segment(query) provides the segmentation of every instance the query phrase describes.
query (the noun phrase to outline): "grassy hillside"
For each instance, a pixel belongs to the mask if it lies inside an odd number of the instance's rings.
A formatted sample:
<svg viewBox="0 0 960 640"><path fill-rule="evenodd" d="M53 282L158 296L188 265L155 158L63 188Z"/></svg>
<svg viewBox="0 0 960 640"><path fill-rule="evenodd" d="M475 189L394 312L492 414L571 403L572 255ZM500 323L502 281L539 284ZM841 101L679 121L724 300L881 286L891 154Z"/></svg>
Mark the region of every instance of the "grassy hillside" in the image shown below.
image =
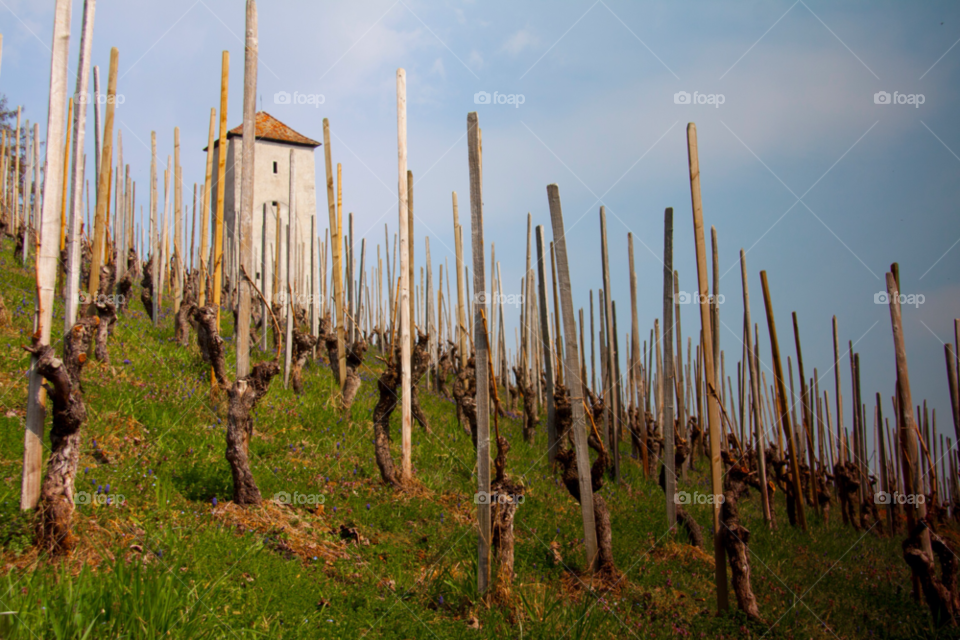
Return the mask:
<svg viewBox="0 0 960 640"><path fill-rule="evenodd" d="M0 613L0 638L498 638L757 637L780 638L935 638L926 609L910 600L909 574L900 554L900 541L841 527L837 508L829 528L812 515L809 535L789 528L782 496L777 496L778 532L765 529L755 493L742 502L744 524L750 529L753 584L766 625L749 624L735 611L716 617L711 540L704 554L667 529L662 491L630 460L623 460L623 484L601 490L611 510L616 563L625 578L613 592L594 592L579 579L584 557L579 507L549 468L543 429L532 446L523 442L519 420L508 418L500 426L512 446L506 470L527 488L517 515L516 581L507 602L486 605L476 592L475 455L469 436L457 424L453 402L424 390L420 397L434 433L415 427L413 453L417 487L400 496L381 484L373 456L371 412L376 400L377 359L368 351L364 383L350 417L340 418L329 401L334 383L324 362L310 363L305 373L305 392L299 399L277 378L255 413L255 434L250 446L252 469L266 502L262 508L239 509L231 503L231 476L225 457L225 398L210 391L210 374L197 349L175 346L170 314L156 330L144 315L137 288L110 341L110 365L89 361L82 375L88 411L76 488L91 496L74 517L80 544L71 557L52 561L32 548L32 516L18 511L29 356L20 347L29 343L34 303L32 271L19 268L8 240L0 252L0 290L12 319L0 332ZM695 472L679 488L707 490L707 475ZM269 499L281 492L302 497L303 503L282 507ZM708 505L689 508L708 533ZM57 304L54 340L62 334L62 304ZM550 545L559 550L563 563L556 563Z"/></svg>

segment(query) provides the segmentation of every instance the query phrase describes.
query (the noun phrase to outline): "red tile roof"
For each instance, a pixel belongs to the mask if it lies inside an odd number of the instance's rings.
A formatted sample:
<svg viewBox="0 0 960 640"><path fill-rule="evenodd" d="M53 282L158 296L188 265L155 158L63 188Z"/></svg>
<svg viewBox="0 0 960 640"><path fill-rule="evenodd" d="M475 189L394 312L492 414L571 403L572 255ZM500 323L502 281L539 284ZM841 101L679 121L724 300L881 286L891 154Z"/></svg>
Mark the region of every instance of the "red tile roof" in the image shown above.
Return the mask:
<svg viewBox="0 0 960 640"><path fill-rule="evenodd" d="M262 111L255 114L255 137L258 139L275 141L298 145L313 147L319 147L321 143L306 137L287 126L266 112ZM242 137L243 124L228 132L228 139L234 137Z"/></svg>

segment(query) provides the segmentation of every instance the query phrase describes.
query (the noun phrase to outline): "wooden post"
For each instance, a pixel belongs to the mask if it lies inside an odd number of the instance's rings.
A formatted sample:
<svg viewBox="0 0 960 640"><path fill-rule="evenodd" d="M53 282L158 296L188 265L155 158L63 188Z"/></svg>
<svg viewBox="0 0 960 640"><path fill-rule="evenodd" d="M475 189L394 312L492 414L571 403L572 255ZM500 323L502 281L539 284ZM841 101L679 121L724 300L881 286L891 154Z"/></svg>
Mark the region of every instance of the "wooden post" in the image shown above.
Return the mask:
<svg viewBox="0 0 960 640"><path fill-rule="evenodd" d="M216 117L216 109L211 107L209 123L207 151L205 169L205 177L201 200L201 233L200 248L199 295L198 306L203 307L206 303L207 276L209 265L209 250L210 214L214 137Z"/></svg>
<svg viewBox="0 0 960 640"><path fill-rule="evenodd" d="M400 309L401 369L401 481L405 483L412 480L412 453L411 446L412 406L411 401L412 387L411 364L412 349L410 288L411 272L408 265L410 258L407 182L407 133L406 110L406 71L400 67L397 71L398 178L399 229L400 241L400 280L398 305Z"/></svg>
<svg viewBox="0 0 960 640"><path fill-rule="evenodd" d="M156 133L152 131L151 136L150 200L150 236L152 267L152 320L154 327L159 326L159 309L160 305L159 290L161 259L159 252L159 234L157 212L157 203L158 199L157 180Z"/></svg>
<svg viewBox="0 0 960 640"><path fill-rule="evenodd" d="M458 199L457 194L454 190L452 197L453 216L455 237L457 290L457 341L461 368L465 367L468 358L466 337L464 331L466 321L465 312L462 233L458 218Z"/></svg>
<svg viewBox="0 0 960 640"><path fill-rule="evenodd" d="M229 65L229 51L224 50L222 54L221 87L220 92L220 111L217 174L216 207L215 211L214 252L213 303L217 313L217 326L219 331L223 264L223 235L226 155L227 151L227 112Z"/></svg>
<svg viewBox="0 0 960 640"><path fill-rule="evenodd" d="M328 118L324 118L323 123L328 207L330 223L330 243L332 251L332 268L331 277L334 287L334 309L337 326L337 332L338 354L345 354L344 312L343 303L343 273L341 257L342 245L339 222L337 212L337 197L334 191L334 183L329 124ZM341 390L346 380L346 372L345 361L341 359L339 367L339 375Z"/></svg>
<svg viewBox="0 0 960 640"><path fill-rule="evenodd" d="M887 272L886 281L894 342L898 385L897 409L900 416L900 441L901 451L906 455L901 455L904 487L907 493L920 494L919 482L918 447L916 437L917 430L912 411L913 406L902 326L899 296L899 285L893 273ZM926 514L926 506L918 501L912 505L909 500L906 509L910 534L916 525ZM929 530L925 527L921 535L923 551L932 558Z"/></svg>
<svg viewBox="0 0 960 640"><path fill-rule="evenodd" d="M951 402L951 406L957 440L960 442L960 393L958 393L958 382L956 364L956 356L950 343L945 343L945 350L948 384Z"/></svg>
<svg viewBox="0 0 960 640"><path fill-rule="evenodd" d="M714 496L723 495L720 445L721 434L719 405L716 391L714 358L712 348L714 341L712 330L709 297L704 294L709 290L700 188L700 176L695 123L689 123L687 129L688 157L698 275L698 285L703 347L702 352L707 389L707 400L710 448L711 486ZM714 499L713 520L715 566L718 612L728 609L726 558L721 536L721 501Z"/></svg>
<svg viewBox="0 0 960 640"><path fill-rule="evenodd" d="M576 454L586 558L586 566L592 571L596 569L598 560L593 493L587 441L583 382L575 375L570 375L568 390L572 407L572 430ZM550 183L547 187L548 200L555 246L566 347L564 357L567 371L576 371L578 361L575 323L563 218L558 186Z"/></svg>
<svg viewBox="0 0 960 640"><path fill-rule="evenodd" d="M190 235L189 268L191 271L196 269L194 260L196 247L195 243L196 237L197 211L197 183L193 183L193 203L191 221Z"/></svg>
<svg viewBox="0 0 960 640"><path fill-rule="evenodd" d="M765 458L765 437L760 418L760 406L759 375L754 348L749 296L747 269L745 262L745 251L741 247L740 254L744 310L744 319L751 402L751 410L754 422L756 447L759 466L759 477L761 497L764 519L768 526L772 526L772 516L767 487L766 465Z"/></svg>
<svg viewBox="0 0 960 640"><path fill-rule="evenodd" d="M605 339L606 352L605 364L607 376L604 391L604 400L606 424L604 436L607 440L606 445L610 447L613 460L612 478L619 483L620 479L619 436L619 414L616 389L617 380L614 370L614 337L612 313L612 299L610 283L605 207L601 204L600 212L602 274L605 294Z"/></svg>
<svg viewBox="0 0 960 640"><path fill-rule="evenodd" d="M108 204L108 194L110 187L110 170L112 159L112 145L118 61L118 50L114 47L111 51L108 81L107 106L104 124L101 164L102 170L99 176L98 183L95 226L88 292L91 300L96 295L99 287L99 275L106 239L106 219Z"/></svg>
<svg viewBox="0 0 960 640"><path fill-rule="evenodd" d="M676 523L676 480L674 428L675 368L673 349L674 306L673 301L674 288L673 281L673 209L668 207L664 214L663 318L664 326L663 353L664 362L663 381L665 390L664 399L663 423L665 451L665 490L668 527L674 527Z"/></svg>
<svg viewBox="0 0 960 640"><path fill-rule="evenodd" d="M412 171L408 169L406 174L407 184L407 214L408 234L407 238L409 250L408 259L409 282L413 285L415 278L414 258L415 254L414 228L413 189L414 182ZM411 329L416 328L416 317L414 311L416 307L414 298L411 294L409 302L410 306ZM412 331L411 336L416 334Z"/></svg>
<svg viewBox="0 0 960 640"><path fill-rule="evenodd" d="M257 69L258 57L258 14L255 0L247 0L245 19L246 23L245 42L242 139L241 187L239 217L239 266L242 271L237 280L239 300L236 353L237 379L250 373L250 323L252 311L252 287L243 276L244 271L251 278L255 272L253 249L254 226L253 221L255 162ZM290 198L294 197L294 185L291 177ZM285 367L285 388L287 384L287 373L290 367ZM295 217L291 213L290 224L294 225ZM294 168L291 150L291 175ZM294 204L291 200L289 207L293 210ZM266 317L262 326L266 327Z"/></svg>
<svg viewBox="0 0 960 640"><path fill-rule="evenodd" d="M36 268L37 304L36 327L40 345L50 345L50 340L59 248L57 241L59 232L59 208L62 184L55 178L61 174L65 159L59 143L46 144L46 167L48 179L44 183L42 217L37 222L40 227ZM43 378L37 370L37 355L31 357L21 490L21 509L32 509L37 506L40 496L46 394L42 385ZM47 134L49 142L62 140L64 129L63 112L67 99L67 70L72 3L68 0L57 0L54 15L49 93ZM112 85L115 89L115 70L116 48L111 57Z"/></svg>
<svg viewBox="0 0 960 640"><path fill-rule="evenodd" d="M838 450L838 463L842 464L845 462L843 434L843 409L840 376L840 365L837 320L835 314L832 319L834 354L835 396L837 419L836 435Z"/></svg>
<svg viewBox="0 0 960 640"><path fill-rule="evenodd" d="M554 386L553 348L550 339L549 315L547 309L545 271L544 230L543 226L536 226L537 257L539 288L540 324L542 337L541 344L545 364L546 376L548 447L548 459L552 466L555 460L558 442L555 418Z"/></svg>
<svg viewBox="0 0 960 640"><path fill-rule="evenodd" d="M632 232L628 232L628 254L630 285L631 309L631 356L628 360L628 368L631 372L632 383L631 388L634 393L634 405L637 406L636 393L636 379L639 374L638 360L639 348L639 332L637 302L637 282L634 258L634 248ZM643 470L645 477L647 472L646 455L646 447L642 445L638 452L635 442L632 449L632 454L641 457ZM640 420L642 425L641 430L645 431L644 417L641 411ZM675 520L670 523L672 527ZM640 439L645 441L645 437Z"/></svg>
<svg viewBox="0 0 960 640"><path fill-rule="evenodd" d="M469 112L467 118L468 158L469 165L472 248L474 271L474 338L476 373L477 450L478 480L478 515L479 529L478 552L478 589L482 594L488 589L490 580L491 512L489 499L490 485L489 400L489 371L487 355L488 347L484 321L486 313L484 252L482 198L480 131L476 112Z"/></svg>
<svg viewBox="0 0 960 640"><path fill-rule="evenodd" d="M71 97L68 102L68 116L66 121L67 125L65 128L64 158L62 176L62 186L60 194L60 237L59 248L62 253L66 247L66 228L67 224L66 211L69 173L68 172L69 165L66 161L70 154L70 146L71 138L69 125L72 119L73 109L73 98Z"/></svg>
<svg viewBox="0 0 960 640"><path fill-rule="evenodd" d="M801 396L801 413L806 439L809 470L812 479L815 475L816 471L814 445L812 431L813 418L809 392L804 372L798 325L797 314L793 311L792 316L797 356L798 371L800 376ZM808 487L809 500L813 503L815 511L819 512L819 500L817 499L815 482L809 481Z"/></svg>
<svg viewBox="0 0 960 640"><path fill-rule="evenodd" d="M289 187L286 258L286 280L284 291L286 302L285 306L286 318L284 370L284 388L289 388L289 383L293 346L293 333L295 326L295 309L293 291L292 263L291 258L297 244L297 238L296 223L297 219L295 150L291 149L289 153Z"/></svg>
<svg viewBox="0 0 960 640"><path fill-rule="evenodd" d="M174 169L173 173L174 185L174 201L173 205L174 215L174 248L173 259L175 272L174 279L173 313L176 314L179 310L182 294L183 257L182 246L182 192L180 158L180 136L179 127L174 127Z"/></svg>
<svg viewBox="0 0 960 640"><path fill-rule="evenodd" d="M770 336L775 378L777 388L776 401L783 432L787 439L795 500L798 520L803 531L807 531L803 493L801 487L797 446L794 431L791 427L789 410L787 406L787 396L784 383L774 316L767 278L766 271L760 271L761 281Z"/></svg>

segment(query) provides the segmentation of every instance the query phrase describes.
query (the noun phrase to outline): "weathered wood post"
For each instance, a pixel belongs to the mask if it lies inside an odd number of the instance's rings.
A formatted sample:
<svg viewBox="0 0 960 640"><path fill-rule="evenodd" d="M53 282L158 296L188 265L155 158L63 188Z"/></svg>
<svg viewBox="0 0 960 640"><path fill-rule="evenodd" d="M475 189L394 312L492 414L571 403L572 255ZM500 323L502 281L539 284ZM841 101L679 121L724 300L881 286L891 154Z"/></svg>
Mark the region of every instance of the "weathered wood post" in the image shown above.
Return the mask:
<svg viewBox="0 0 960 640"><path fill-rule="evenodd" d="M804 498L800 479L798 453L795 432L790 423L790 414L787 405L787 396L783 378L779 347L772 305L767 278L766 271L760 272L771 345L777 391L775 400L780 417L780 421L783 432L787 439L790 458L796 513L801 529L806 532L807 528L805 515Z"/></svg>
<svg viewBox="0 0 960 640"><path fill-rule="evenodd" d="M709 296L704 294L709 290L700 187L700 176L695 123L688 123L687 130L688 159L698 273L698 285L703 349L702 353L707 389L707 413L709 428L711 479L712 493L716 496L723 495L720 445L721 434L719 405L716 391L714 357L712 347L714 343ZM721 503L715 499L713 506L713 525L715 556L715 574L718 610L723 612L728 606L726 559L721 537Z"/></svg>
<svg viewBox="0 0 960 640"><path fill-rule="evenodd" d="M894 343L898 385L897 409L900 416L900 436L899 440L902 453L901 457L904 488L910 494L920 494L919 456L916 435L918 431L912 411L913 406L902 325L898 283L893 273L887 271L886 280ZM926 509L924 504L918 501L908 501L906 506L909 534L913 536L913 531L919 521L926 517ZM921 537L923 552L933 558L928 528L924 528Z"/></svg>
<svg viewBox="0 0 960 640"><path fill-rule="evenodd" d="M583 384L577 375L570 375L567 380L572 412L572 429L575 448L586 557L586 566L592 571L596 569L598 560L598 545L595 520L593 491L588 450ZM575 323L563 218L558 185L549 184L547 190L560 284L561 305L566 346L564 357L567 371L576 371L578 361Z"/></svg>
<svg viewBox="0 0 960 640"><path fill-rule="evenodd" d="M87 109L90 72L89 64L91 53L96 0L85 0L75 96L76 107L73 126L74 130L73 136L75 141L71 161L71 189L69 211L69 227L67 248L66 291L64 314L64 334L75 324L79 304L81 263L80 244L82 217L83 173L83 158L85 139L85 124Z"/></svg>
<svg viewBox="0 0 960 640"><path fill-rule="evenodd" d="M550 339L549 315L547 308L545 273L544 230L543 226L536 226L537 257L539 290L540 321L542 338L541 343L546 372L547 425L548 429L548 458L551 465L555 462L558 442L555 418L553 348Z"/></svg>
<svg viewBox="0 0 960 640"><path fill-rule="evenodd" d="M173 285L174 290L173 297L173 313L176 314L179 310L182 293L182 277L183 265L182 242L182 192L180 158L180 134L179 127L174 127L174 166L173 170L174 192L173 210L174 214L174 244L173 260L174 264Z"/></svg>
<svg viewBox="0 0 960 640"><path fill-rule="evenodd" d="M211 198L212 176L214 137L216 121L216 108L211 108L210 114L204 184L202 192L201 205L201 231L200 254L200 270L199 274L200 286L198 306L202 307L206 305L206 298L209 263L210 204Z"/></svg>
<svg viewBox="0 0 960 640"><path fill-rule="evenodd" d="M40 346L50 344L53 307L59 251L59 206L62 184L53 176L60 176L65 159L60 144L46 144L46 166L49 179L45 180L39 234L39 243L36 272L37 298L37 312L36 323ZM21 509L32 509L37 506L40 496L46 394L42 385L43 378L37 369L37 353L31 357L21 491ZM49 141L58 141L63 138L64 124L62 116L67 98L67 69L72 3L68 0L57 0L54 13L47 132ZM114 92L116 81L116 48L111 54L111 75Z"/></svg>
<svg viewBox="0 0 960 640"><path fill-rule="evenodd" d="M284 388L289 388L290 372L292 360L296 307L294 303L293 284L294 280L292 258L298 239L297 228L296 173L295 152L292 148L289 153L289 181L288 214L286 252L286 281L284 285L286 321L284 353Z"/></svg>
<svg viewBox="0 0 960 640"><path fill-rule="evenodd" d="M611 293L605 207L601 205L600 212L602 273L605 295L605 323L606 353L605 364L607 376L604 391L604 400L606 423L604 435L611 450L613 459L612 477L616 482L620 482L619 435L619 412L617 392L617 377L615 373L614 344L615 333L613 327L612 298Z"/></svg>
<svg viewBox="0 0 960 640"><path fill-rule="evenodd" d="M412 374L411 367L412 345L412 307L410 301L411 272L409 266L411 247L409 243L409 215L408 206L406 92L406 71L400 67L397 71L398 174L399 233L400 237L400 283L399 292L401 355L401 482L407 483L412 480L412 450L411 446L412 408ZM487 520L489 532L489 515Z"/></svg>
<svg viewBox="0 0 960 640"><path fill-rule="evenodd" d="M487 308L485 289L485 271L483 227L480 132L477 113L469 112L467 118L468 158L469 165L472 249L474 276L474 299L473 310L476 383L478 506L479 538L478 543L478 589L482 594L488 589L490 577L491 517L490 497L489 388L488 344L484 323Z"/></svg>
<svg viewBox="0 0 960 640"><path fill-rule="evenodd" d="M106 114L104 124L101 165L103 169L99 175L93 248L88 291L91 301L96 296L99 287L100 267L102 263L106 238L106 222L110 185L110 170L112 159L112 145L118 61L118 50L114 47L111 51L108 79L107 102Z"/></svg>
<svg viewBox="0 0 960 640"><path fill-rule="evenodd" d="M240 275L237 279L238 293L238 304L236 350L237 379L247 376L250 371L250 324L252 312L252 287L244 275L251 278L255 273L253 246L254 227L253 220L255 162L257 68L258 60L258 14L255 0L247 0L245 18L246 23L245 42L243 107L241 185L239 217L239 261ZM288 379L289 365L285 369L285 387ZM294 186L291 178L291 199L294 194ZM293 171L293 159L291 150L291 174ZM291 215L291 226L295 218Z"/></svg>
<svg viewBox="0 0 960 640"><path fill-rule="evenodd" d="M668 527L674 527L676 523L676 483L674 426L675 364L673 350L674 305L673 300L674 289L673 282L673 208L667 207L664 214L663 305L664 338L663 343L664 368L663 372L664 398L663 422L665 453L665 488Z"/></svg>
<svg viewBox="0 0 960 640"><path fill-rule="evenodd" d="M334 295L334 313L337 325L336 329L338 349L338 354L345 354L344 310L343 301L343 273L341 253L342 249L341 231L337 212L337 196L334 191L334 183L329 123L328 119L324 117L323 124L328 207L330 223L330 243L332 251L332 266L331 277L333 281ZM343 386L346 380L346 368L344 359L340 359L339 370L339 378L342 392Z"/></svg>
<svg viewBox="0 0 960 640"><path fill-rule="evenodd" d="M152 264L151 277L152 299L152 320L154 327L159 326L159 310L160 304L159 289L161 261L160 252L160 235L158 227L157 207L158 203L156 137L156 132L152 130L151 135L150 201L150 234L149 241L151 248L151 256Z"/></svg>
<svg viewBox="0 0 960 640"><path fill-rule="evenodd" d="M745 262L745 251L741 247L740 254L744 310L744 320L751 404L751 413L753 417L755 432L755 443L757 454L761 497L764 519L768 526L772 526L771 506L769 500L766 471L764 431L761 424L760 413L759 373L754 355L753 335L750 308L747 268Z"/></svg>
<svg viewBox="0 0 960 640"><path fill-rule="evenodd" d="M792 316L797 356L798 371L800 376L801 396L801 415L806 437L806 446L811 480L808 484L808 497L814 506L815 511L820 512L819 503L816 493L816 484L813 480L816 473L816 465L812 427L813 417L808 388L804 372L801 346L799 334L797 314L793 311Z"/></svg>
<svg viewBox="0 0 960 640"><path fill-rule="evenodd" d="M217 327L219 332L223 263L223 236L225 181L225 168L227 148L227 112L229 65L229 51L224 50L222 54L221 87L220 94L220 117L219 128L217 181L215 219L214 245L213 249L214 253L213 302L217 315Z"/></svg>

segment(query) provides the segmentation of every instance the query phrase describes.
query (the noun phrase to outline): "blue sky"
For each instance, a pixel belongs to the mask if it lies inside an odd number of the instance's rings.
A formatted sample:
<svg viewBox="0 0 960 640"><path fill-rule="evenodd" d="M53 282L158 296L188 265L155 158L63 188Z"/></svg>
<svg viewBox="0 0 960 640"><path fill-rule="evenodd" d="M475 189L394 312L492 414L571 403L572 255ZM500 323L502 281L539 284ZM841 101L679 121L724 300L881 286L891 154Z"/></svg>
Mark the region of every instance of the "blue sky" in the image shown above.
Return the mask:
<svg viewBox="0 0 960 640"><path fill-rule="evenodd" d="M423 264L423 235L430 235L433 262L452 261L451 190L460 194L462 222L468 224L467 112L477 110L484 135L485 240L495 243L507 293L517 293L523 270L527 211L550 232L545 185L560 184L576 308L587 305L588 290L601 287L598 207L607 207L613 291L621 334L630 328L626 233L634 233L639 285L638 309L643 337L662 310L663 208L675 208L675 263L683 291L694 291L695 261L685 136L687 122L698 124L705 224L717 226L720 250L723 341L731 376L741 348L742 309L738 251L747 249L753 319L761 325L761 358L771 361L758 272L768 270L783 355L794 355L790 312L798 312L808 378L815 368L833 397L831 315L838 316L841 341L853 340L861 354L863 397L882 392L887 416L896 372L888 307L873 302L891 262L899 261L904 294L923 294L924 304L903 309L913 397L937 409L939 431L953 435L942 342L953 340L953 318L960 317L960 224L960 124L957 120L960 53L960 7L952 3L778 2L697 3L571 2L435 2L387 0L372 2L260 2L259 106L307 136L322 140L322 117L331 119L333 160L344 164L344 211L354 211L356 232L379 244L385 222L396 230L396 68L408 74L409 164L416 178L417 260ZM218 104L220 51L231 51L229 126L240 124L243 57L243 1L181 0L148 3L99 0L93 50L105 81L111 45L120 50L118 127L124 132L124 154L146 206L150 130L157 130L160 160L172 152L174 125L181 129L185 182L202 182L209 109ZM46 121L52 3L5 0L0 15L4 44L0 89L33 120ZM274 104L280 91L323 96L323 104ZM673 96L679 91L724 97L721 104L676 104ZM482 91L523 97L522 104L475 104L474 95ZM922 104L876 104L875 93L884 92L924 97ZM685 337L699 330L698 310L690 304L681 310ZM82 3L74 3L71 72L75 73ZM841 370L849 427L850 371L846 359ZM322 156L318 158L318 206L325 207Z"/></svg>

